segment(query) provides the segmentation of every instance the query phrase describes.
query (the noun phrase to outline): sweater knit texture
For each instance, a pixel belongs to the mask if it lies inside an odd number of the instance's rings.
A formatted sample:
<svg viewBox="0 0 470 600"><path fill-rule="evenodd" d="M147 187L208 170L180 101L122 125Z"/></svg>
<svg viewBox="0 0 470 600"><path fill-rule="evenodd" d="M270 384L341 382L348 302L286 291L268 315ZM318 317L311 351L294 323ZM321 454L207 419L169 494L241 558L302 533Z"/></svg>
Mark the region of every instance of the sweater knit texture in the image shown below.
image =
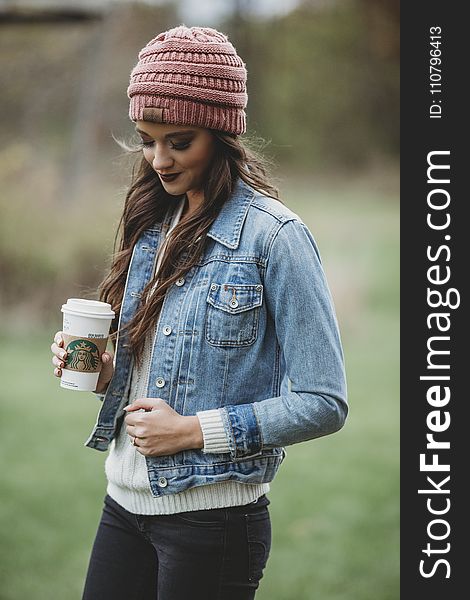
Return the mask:
<svg viewBox="0 0 470 600"><path fill-rule="evenodd" d="M105 470L108 481L107 492L113 499L132 514L157 515L242 505L252 502L269 491L269 484L246 484L230 481L195 487L176 494L154 497L151 491L145 457L134 447L123 423L117 436L111 443L108 456L105 462ZM216 409L197 412L203 434L204 442L203 452L229 453L229 446L220 411ZM131 378L128 402L132 403L135 399L147 397L147 392L154 339L158 332L158 319L156 326L148 335L145 341L142 364L141 368L134 367ZM179 220L184 208L185 198L183 198L174 211L168 232L159 249L155 270L157 274L160 265L168 236Z"/></svg>

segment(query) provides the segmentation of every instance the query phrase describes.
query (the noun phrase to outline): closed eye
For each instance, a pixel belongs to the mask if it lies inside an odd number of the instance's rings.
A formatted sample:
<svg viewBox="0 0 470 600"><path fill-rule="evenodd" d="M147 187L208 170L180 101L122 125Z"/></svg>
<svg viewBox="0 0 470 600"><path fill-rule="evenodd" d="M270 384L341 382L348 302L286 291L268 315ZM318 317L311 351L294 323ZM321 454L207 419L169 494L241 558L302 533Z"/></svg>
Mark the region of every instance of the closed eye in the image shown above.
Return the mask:
<svg viewBox="0 0 470 600"><path fill-rule="evenodd" d="M182 142L176 143L170 142L170 148L173 150L185 150L190 147L191 142L189 141L184 141L186 142ZM145 147L149 147L153 146L155 142L153 141L146 141L141 139L140 144Z"/></svg>
<svg viewBox="0 0 470 600"><path fill-rule="evenodd" d="M186 142L175 143L171 142L171 149L180 150L184 150L190 147L190 142L188 141Z"/></svg>

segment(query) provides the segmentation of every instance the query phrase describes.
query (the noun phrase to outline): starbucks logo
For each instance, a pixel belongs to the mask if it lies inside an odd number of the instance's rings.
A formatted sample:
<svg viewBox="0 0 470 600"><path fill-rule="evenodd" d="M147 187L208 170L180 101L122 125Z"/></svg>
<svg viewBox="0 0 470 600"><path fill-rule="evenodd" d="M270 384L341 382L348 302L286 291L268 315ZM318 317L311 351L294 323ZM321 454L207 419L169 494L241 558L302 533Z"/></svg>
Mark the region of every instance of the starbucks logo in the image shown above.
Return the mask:
<svg viewBox="0 0 470 600"><path fill-rule="evenodd" d="M66 349L68 355L67 360L67 367L84 372L96 372L99 362L99 358L100 354L97 346L88 340L78 339L69 343Z"/></svg>

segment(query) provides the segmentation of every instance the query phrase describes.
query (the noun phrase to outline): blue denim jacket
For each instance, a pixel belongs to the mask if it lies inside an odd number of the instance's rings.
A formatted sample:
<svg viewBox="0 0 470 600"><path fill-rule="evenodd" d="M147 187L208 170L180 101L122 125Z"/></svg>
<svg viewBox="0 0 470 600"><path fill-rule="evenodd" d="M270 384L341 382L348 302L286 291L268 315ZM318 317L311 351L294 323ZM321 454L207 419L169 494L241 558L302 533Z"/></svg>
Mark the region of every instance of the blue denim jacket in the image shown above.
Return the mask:
<svg viewBox="0 0 470 600"><path fill-rule="evenodd" d="M160 397L182 415L195 415L197 411L220 408L230 447L230 454L205 453L200 450L188 450L172 455L146 458L151 489L155 497L180 492L190 487L230 480L246 483L265 483L271 481L284 457L284 446L333 433L342 427L348 411L342 349L335 314L317 247L309 230L297 215L277 200L264 196L239 180L233 192L208 231L209 242L201 260L167 292L161 311L152 355L147 397ZM108 387L94 428L85 445L104 452L122 424L133 362L126 336L123 332L118 338L115 357L115 373ZM156 252L170 218L145 232L135 245L128 273L120 318L121 326L129 322L137 308L142 291L153 276Z"/></svg>

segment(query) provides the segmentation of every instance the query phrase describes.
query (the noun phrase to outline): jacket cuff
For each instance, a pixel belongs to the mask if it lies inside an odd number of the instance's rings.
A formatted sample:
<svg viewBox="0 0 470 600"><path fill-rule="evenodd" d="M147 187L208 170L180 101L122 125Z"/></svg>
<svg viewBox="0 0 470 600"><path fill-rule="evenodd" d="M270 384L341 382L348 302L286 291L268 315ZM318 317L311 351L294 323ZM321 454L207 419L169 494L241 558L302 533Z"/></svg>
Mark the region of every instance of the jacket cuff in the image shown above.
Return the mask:
<svg viewBox="0 0 470 600"><path fill-rule="evenodd" d="M260 430L253 404L244 404L227 406L221 409L222 417L228 435L230 450L233 458L240 458L260 454L262 450L262 443Z"/></svg>
<svg viewBox="0 0 470 600"><path fill-rule="evenodd" d="M205 453L230 453L230 448L229 443L220 411L217 409L212 410L202 411L196 413L200 423L203 435L204 443L204 447L202 451Z"/></svg>

